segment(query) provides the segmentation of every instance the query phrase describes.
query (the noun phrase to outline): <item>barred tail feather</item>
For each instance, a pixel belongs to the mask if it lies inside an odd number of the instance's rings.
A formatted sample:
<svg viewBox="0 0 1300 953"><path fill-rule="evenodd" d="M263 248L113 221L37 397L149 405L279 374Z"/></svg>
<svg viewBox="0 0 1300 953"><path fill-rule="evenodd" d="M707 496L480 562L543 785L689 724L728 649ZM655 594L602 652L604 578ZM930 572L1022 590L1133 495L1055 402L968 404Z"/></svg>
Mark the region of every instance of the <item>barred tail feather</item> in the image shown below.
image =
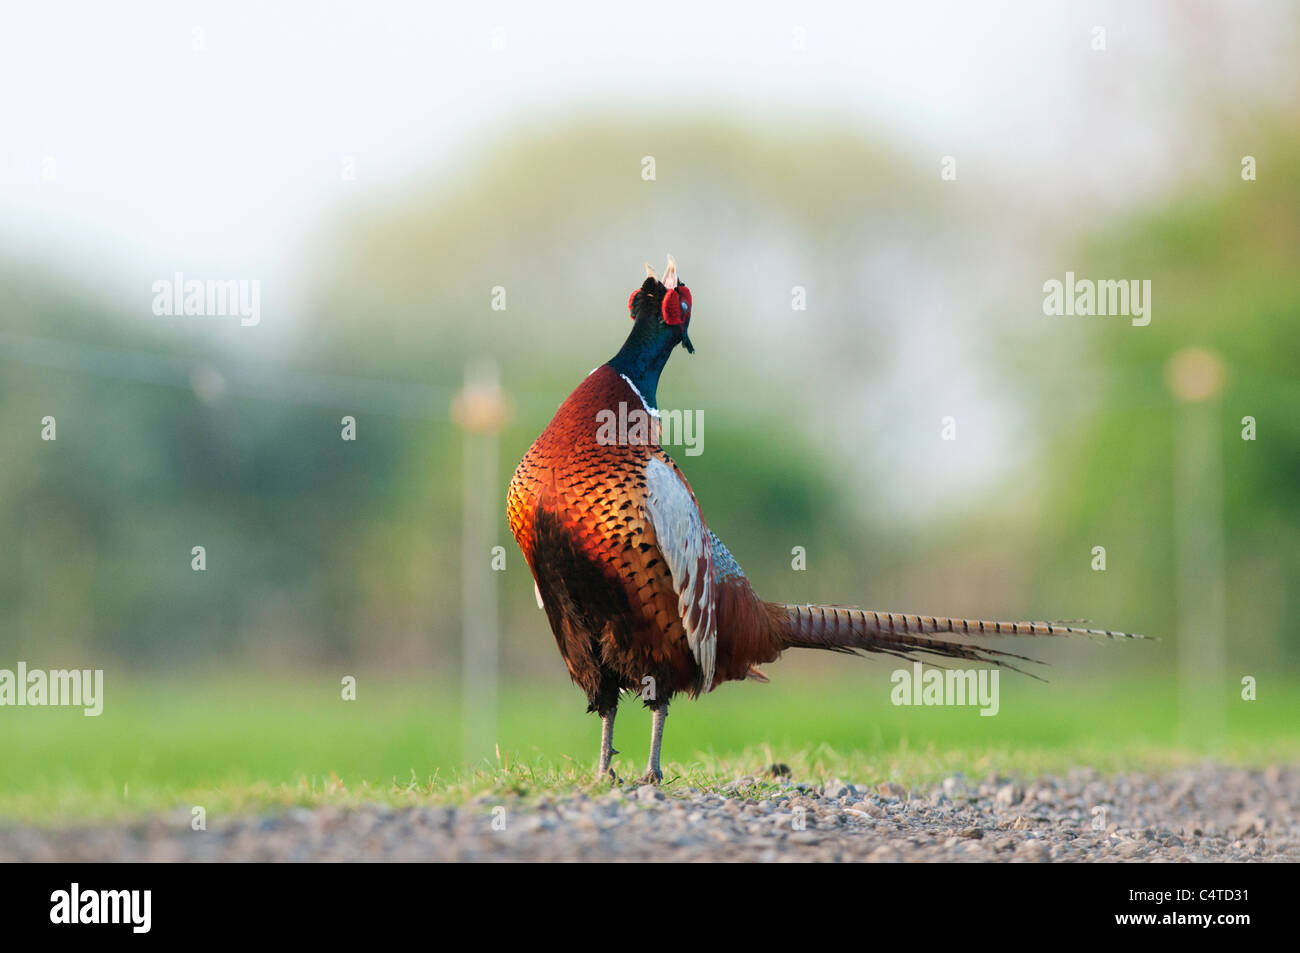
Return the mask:
<svg viewBox="0 0 1300 953"><path fill-rule="evenodd" d="M813 648L851 653L866 652L889 654L911 661L921 661L917 654L985 663L1020 671L1010 660L1037 662L1030 657L987 647L931 637L936 634L980 636L1008 636L1051 637L1078 635L1116 639L1146 639L1141 635L1116 631L1084 628L1047 622L1000 622L880 612L838 606L782 604L787 617L784 645L791 648Z"/></svg>

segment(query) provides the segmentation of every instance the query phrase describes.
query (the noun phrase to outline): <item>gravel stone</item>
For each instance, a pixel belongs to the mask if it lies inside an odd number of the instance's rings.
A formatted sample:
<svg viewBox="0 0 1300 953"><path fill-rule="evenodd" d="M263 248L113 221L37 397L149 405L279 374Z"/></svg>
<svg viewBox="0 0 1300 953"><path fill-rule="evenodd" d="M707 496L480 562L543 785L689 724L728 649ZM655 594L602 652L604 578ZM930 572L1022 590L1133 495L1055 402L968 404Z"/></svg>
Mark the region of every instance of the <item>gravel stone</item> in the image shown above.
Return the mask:
<svg viewBox="0 0 1300 953"><path fill-rule="evenodd" d="M1017 784L1012 783L1008 783L998 789L995 796L995 801L998 807L1005 808L1010 808L1020 803L1024 797L1023 789Z"/></svg>
<svg viewBox="0 0 1300 953"><path fill-rule="evenodd" d="M0 862L213 861L592 861L1071 862L1300 862L1300 767L1282 765L1249 770L1205 764L1156 775L1129 774L1106 778L1080 768L1065 776L1024 779L988 777L975 786L958 775L911 793L895 782L864 777L852 782L838 778L826 785L790 779L784 790L755 790L753 777L739 778L715 793L685 787L640 785L591 796L554 794L529 802L515 796L482 796L459 806L290 808L261 816L209 818L209 831L192 831L187 810L129 822L38 829L0 822ZM1093 828L1096 806L1106 806L1105 831Z"/></svg>

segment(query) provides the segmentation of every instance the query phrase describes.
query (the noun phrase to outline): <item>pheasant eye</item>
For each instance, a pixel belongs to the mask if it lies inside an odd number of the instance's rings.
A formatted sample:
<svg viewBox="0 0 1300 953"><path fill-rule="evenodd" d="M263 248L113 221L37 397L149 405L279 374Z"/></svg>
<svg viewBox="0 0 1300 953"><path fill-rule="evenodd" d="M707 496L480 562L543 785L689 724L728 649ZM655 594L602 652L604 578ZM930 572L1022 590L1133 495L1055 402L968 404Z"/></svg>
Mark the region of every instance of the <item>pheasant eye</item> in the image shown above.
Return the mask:
<svg viewBox="0 0 1300 953"><path fill-rule="evenodd" d="M629 295L628 304L629 316L635 321L634 300L640 289L636 289Z"/></svg>

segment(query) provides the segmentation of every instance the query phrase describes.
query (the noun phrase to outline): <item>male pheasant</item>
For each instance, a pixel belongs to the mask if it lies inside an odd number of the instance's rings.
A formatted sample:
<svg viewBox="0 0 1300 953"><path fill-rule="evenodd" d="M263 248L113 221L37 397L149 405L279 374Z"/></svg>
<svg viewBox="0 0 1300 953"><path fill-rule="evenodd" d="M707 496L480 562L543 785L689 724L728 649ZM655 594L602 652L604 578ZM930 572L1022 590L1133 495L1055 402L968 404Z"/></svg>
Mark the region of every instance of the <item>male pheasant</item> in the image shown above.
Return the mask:
<svg viewBox="0 0 1300 953"><path fill-rule="evenodd" d="M883 653L915 661L918 653L1014 668L1007 660L1027 657L938 637L934 634L1051 636L1073 634L1140 639L1127 633L1077 628L1042 622L994 622L869 611L853 608L766 602L757 596L733 556L708 527L687 480L658 442L657 384L669 356L679 344L694 353L689 334L693 299L670 257L661 282L647 264L647 278L628 300L633 329L614 358L592 371L562 405L516 469L507 494L509 525L534 575L537 593L571 677L603 720L598 774L612 774L613 724L621 690L641 694L652 711L652 739L646 781L661 781L660 752L669 700L681 691L693 698L733 679L765 679L757 665L775 660L788 648ZM609 425L610 419L634 421L618 434Z"/></svg>

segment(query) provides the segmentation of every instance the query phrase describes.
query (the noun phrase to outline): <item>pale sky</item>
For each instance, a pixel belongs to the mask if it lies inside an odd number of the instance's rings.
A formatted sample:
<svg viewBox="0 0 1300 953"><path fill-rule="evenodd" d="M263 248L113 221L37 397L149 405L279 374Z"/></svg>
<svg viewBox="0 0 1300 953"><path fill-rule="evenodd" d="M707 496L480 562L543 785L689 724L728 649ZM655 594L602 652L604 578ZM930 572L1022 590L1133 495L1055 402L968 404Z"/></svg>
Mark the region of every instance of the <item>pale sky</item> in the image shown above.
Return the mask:
<svg viewBox="0 0 1300 953"><path fill-rule="evenodd" d="M575 107L718 109L760 121L813 111L841 117L982 166L1006 181L1037 191L1035 208L1068 202L1080 183L1111 198L1165 185L1203 86L1223 95L1265 96L1284 72L1293 90L1295 16L1284 3L1249 4L1245 20L1232 4L1018 3L581 4L263 3L10 4L0 38L0 253L48 266L111 297L179 269L207 275L298 277L313 232L339 204L396 195L415 178L448 163L517 118L572 113ZM339 170L344 155L356 156L357 181L342 181ZM1104 54L1089 49L1097 24L1108 30Z"/></svg>

